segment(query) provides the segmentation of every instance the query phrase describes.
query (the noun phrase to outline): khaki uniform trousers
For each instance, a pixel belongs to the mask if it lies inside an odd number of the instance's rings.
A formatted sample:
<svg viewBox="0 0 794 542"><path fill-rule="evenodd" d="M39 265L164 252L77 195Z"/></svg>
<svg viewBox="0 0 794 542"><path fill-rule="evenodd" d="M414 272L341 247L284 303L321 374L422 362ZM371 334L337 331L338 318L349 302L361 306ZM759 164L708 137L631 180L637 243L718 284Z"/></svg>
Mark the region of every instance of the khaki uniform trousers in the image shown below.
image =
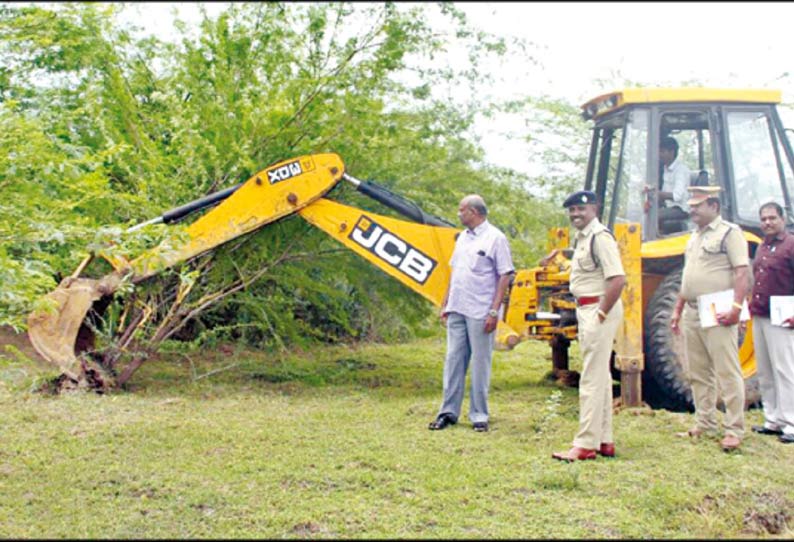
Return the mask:
<svg viewBox="0 0 794 542"><path fill-rule="evenodd" d="M578 324L578 337L583 363L579 386L579 429L573 441L574 446L589 449L599 449L601 443L613 442L612 421L612 381L610 362L615 336L623 320L623 308L622 301L618 300L608 314L603 323L599 321L597 303L576 308Z"/></svg>
<svg viewBox="0 0 794 542"><path fill-rule="evenodd" d="M686 305L682 317L687 364L686 371L691 387L695 406L696 427L704 432L714 434L718 431L717 413L716 405L720 389L725 408L723 423L726 435L732 435L741 439L744 434L744 382L738 358L738 326L718 326L707 328L701 328L697 309Z"/></svg>

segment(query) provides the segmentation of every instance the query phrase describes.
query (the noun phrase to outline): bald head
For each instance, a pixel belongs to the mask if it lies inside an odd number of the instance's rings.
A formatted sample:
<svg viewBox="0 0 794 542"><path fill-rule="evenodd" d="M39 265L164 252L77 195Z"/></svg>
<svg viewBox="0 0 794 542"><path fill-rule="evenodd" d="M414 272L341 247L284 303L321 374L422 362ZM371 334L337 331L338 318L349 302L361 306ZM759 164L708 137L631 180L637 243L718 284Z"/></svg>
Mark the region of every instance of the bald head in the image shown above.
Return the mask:
<svg viewBox="0 0 794 542"><path fill-rule="evenodd" d="M487 214L487 207L482 197L476 194L471 194L464 197L459 204L458 216L462 224L467 227L472 229L485 221Z"/></svg>
<svg viewBox="0 0 794 542"><path fill-rule="evenodd" d="M475 194L471 194L464 197L461 201L461 206L471 207L477 214L483 217L487 217L487 208L484 199L479 195Z"/></svg>

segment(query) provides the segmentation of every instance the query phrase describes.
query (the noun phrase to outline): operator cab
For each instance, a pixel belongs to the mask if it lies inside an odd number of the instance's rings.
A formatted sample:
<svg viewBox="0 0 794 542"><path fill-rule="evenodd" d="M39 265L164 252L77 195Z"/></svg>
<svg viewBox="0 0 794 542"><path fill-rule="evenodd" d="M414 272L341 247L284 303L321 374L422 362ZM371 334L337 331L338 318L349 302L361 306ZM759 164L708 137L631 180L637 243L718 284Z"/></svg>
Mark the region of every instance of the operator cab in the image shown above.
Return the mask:
<svg viewBox="0 0 794 542"><path fill-rule="evenodd" d="M674 138L676 145L679 174L688 170L688 185L721 185L721 213L723 218L761 236L758 208L765 202L774 201L783 206L791 222L794 214L794 155L775 106L780 102L780 91L721 90L700 88L676 89L627 89L598 97L582 106L584 118L595 120L585 187L595 192L603 203L599 219L611 229L615 223L641 223L643 241L675 236L693 230L686 204L681 211L671 212L662 210L675 205L663 193L665 169L660 150L665 138Z"/></svg>

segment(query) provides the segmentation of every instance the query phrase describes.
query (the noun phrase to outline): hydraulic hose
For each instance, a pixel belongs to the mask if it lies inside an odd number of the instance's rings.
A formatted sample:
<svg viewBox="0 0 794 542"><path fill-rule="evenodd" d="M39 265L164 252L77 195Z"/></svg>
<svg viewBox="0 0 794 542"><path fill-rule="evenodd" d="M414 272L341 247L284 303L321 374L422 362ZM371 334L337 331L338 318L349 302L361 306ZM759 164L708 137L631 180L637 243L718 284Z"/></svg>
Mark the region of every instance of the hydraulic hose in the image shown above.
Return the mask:
<svg viewBox="0 0 794 542"><path fill-rule="evenodd" d="M418 223L442 227L455 227L454 224L442 218L431 215L425 212L415 203L391 191L384 187L370 181L361 181L344 172L343 178L355 186L358 191L379 202L406 217Z"/></svg>
<svg viewBox="0 0 794 542"><path fill-rule="evenodd" d="M129 228L126 232L131 232L148 225L161 223L170 224L175 222L185 217L194 212L205 208L215 204L229 197L245 183L243 182L234 186L211 194L165 212L160 216Z"/></svg>

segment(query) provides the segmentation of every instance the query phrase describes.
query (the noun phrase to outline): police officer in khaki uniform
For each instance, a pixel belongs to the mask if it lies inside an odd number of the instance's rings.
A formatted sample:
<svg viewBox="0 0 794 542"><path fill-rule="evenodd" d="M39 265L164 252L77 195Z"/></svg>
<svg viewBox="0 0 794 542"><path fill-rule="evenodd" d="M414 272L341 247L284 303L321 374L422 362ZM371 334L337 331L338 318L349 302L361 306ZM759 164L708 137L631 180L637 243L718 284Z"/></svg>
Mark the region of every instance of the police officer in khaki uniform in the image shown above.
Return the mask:
<svg viewBox="0 0 794 542"><path fill-rule="evenodd" d="M568 210L570 220L576 231L570 277L570 289L577 301L578 338L583 359L583 366L579 387L579 429L573 441L573 447L566 452L552 453L553 458L565 461L595 459L597 453L611 458L615 453L612 425L612 381L610 362L614 339L623 318L623 307L620 296L625 283L625 275L620 258L617 244L612 234L597 218L598 204L596 196L592 191L579 191L569 196L562 205ZM553 252L541 262L544 266L556 253Z"/></svg>
<svg viewBox="0 0 794 542"><path fill-rule="evenodd" d="M744 432L744 382L738 358L738 326L742 304L748 290L748 245L739 227L720 218L719 186L689 187L692 196L688 201L691 219L699 227L691 236L686 249L681 289L671 318L671 328L677 335L683 327L689 378L695 405L695 426L679 436L697 437L703 434L715 435L718 430L716 407L719 383L725 405L723 424L725 435L720 444L725 452L739 448ZM701 295L727 290L734 289L734 302L730 311L715 314L719 326L703 328L698 317L697 298Z"/></svg>

